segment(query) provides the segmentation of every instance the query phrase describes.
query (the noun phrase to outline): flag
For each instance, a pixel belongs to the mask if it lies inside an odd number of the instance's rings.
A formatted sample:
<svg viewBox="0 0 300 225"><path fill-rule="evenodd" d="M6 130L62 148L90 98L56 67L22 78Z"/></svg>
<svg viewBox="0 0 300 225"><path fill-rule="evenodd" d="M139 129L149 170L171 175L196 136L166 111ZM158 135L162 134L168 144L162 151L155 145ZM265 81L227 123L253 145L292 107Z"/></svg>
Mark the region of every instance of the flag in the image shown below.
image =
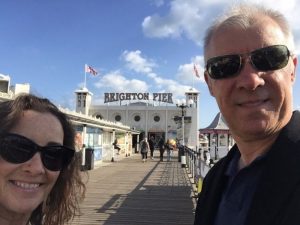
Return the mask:
<svg viewBox="0 0 300 225"><path fill-rule="evenodd" d="M96 76L98 73L95 69L90 66L86 64L85 65L85 72L88 73L92 74L92 75Z"/></svg>
<svg viewBox="0 0 300 225"><path fill-rule="evenodd" d="M199 79L200 77L199 73L195 64L194 65L194 70L195 74Z"/></svg>

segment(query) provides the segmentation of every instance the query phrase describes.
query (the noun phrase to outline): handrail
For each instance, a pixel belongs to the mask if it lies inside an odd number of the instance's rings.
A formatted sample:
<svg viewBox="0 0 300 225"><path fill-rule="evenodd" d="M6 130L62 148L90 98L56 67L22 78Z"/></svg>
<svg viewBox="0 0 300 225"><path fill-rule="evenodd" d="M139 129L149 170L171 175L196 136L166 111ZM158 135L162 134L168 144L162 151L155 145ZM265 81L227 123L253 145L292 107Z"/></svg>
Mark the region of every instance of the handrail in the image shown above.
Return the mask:
<svg viewBox="0 0 300 225"><path fill-rule="evenodd" d="M196 150L190 148L186 146L182 146L177 147L179 148L179 157L181 157L182 153L186 158L186 166L185 166L188 173L190 174L192 183L196 184L197 192L195 197L198 197L198 195L201 191L202 186L202 182L204 178L208 172L218 160L218 158L211 158L210 153L211 151L218 152L218 151L217 147L211 148L210 147L200 148Z"/></svg>

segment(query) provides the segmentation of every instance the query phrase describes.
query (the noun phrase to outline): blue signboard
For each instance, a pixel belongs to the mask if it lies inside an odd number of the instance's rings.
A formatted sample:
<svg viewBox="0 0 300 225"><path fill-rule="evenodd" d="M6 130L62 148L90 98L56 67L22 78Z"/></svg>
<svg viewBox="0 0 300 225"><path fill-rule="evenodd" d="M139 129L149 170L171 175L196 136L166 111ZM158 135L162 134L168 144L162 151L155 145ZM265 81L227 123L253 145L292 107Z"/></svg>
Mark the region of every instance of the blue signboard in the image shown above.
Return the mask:
<svg viewBox="0 0 300 225"><path fill-rule="evenodd" d="M95 161L102 160L102 147L98 146L96 147L95 145L94 150L94 159Z"/></svg>

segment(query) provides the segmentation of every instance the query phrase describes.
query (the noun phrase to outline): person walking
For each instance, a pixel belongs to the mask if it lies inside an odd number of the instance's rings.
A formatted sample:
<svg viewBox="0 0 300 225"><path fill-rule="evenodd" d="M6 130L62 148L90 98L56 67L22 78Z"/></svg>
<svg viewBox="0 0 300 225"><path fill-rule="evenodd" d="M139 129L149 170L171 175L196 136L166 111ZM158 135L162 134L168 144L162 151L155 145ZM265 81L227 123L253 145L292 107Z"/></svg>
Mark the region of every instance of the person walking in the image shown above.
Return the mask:
<svg viewBox="0 0 300 225"><path fill-rule="evenodd" d="M167 152L167 161L170 161L172 157L173 153L174 147L172 144L170 139L167 139L167 142L165 144L165 148Z"/></svg>
<svg viewBox="0 0 300 225"><path fill-rule="evenodd" d="M153 160L154 159L154 155L155 141L153 136L151 136L149 140L150 154L151 159Z"/></svg>
<svg viewBox="0 0 300 225"><path fill-rule="evenodd" d="M214 97L236 143L225 157L220 160L210 169L203 182L203 188L199 196L195 216L194 225L293 225L300 224L300 111L293 111L293 87L296 77L297 58L292 33L286 18L278 11L258 5L243 3L234 7L219 18L207 29L204 44L204 50L205 70L204 75L210 94Z"/></svg>
<svg viewBox="0 0 300 225"><path fill-rule="evenodd" d="M160 161L163 161L163 157L165 149L165 146L163 137L160 137L158 144L159 149L160 153Z"/></svg>
<svg viewBox="0 0 300 225"><path fill-rule="evenodd" d="M146 137L144 137L140 144L141 153L142 157L142 161L145 163L147 160L147 155L150 148L149 144Z"/></svg>
<svg viewBox="0 0 300 225"><path fill-rule="evenodd" d="M117 154L120 155L120 151L121 149L118 143L118 139L116 137L113 143L114 149L117 149Z"/></svg>

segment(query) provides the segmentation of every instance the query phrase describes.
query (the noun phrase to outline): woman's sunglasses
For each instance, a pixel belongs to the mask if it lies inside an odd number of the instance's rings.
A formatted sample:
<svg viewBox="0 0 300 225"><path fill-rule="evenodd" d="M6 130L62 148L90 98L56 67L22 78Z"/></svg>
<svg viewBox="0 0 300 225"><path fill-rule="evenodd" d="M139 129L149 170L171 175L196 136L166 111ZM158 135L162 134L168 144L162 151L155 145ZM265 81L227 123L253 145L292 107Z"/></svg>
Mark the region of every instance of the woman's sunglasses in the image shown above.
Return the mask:
<svg viewBox="0 0 300 225"><path fill-rule="evenodd" d="M25 162L31 159L37 152L41 152L41 159L43 164L46 169L53 171L59 171L66 167L71 161L74 155L74 150L62 145L58 145L40 146L35 143L31 140L23 136L17 134L9 133L0 138L0 156L8 162L16 164Z"/></svg>
<svg viewBox="0 0 300 225"><path fill-rule="evenodd" d="M265 72L268 71L276 70L284 68L287 64L289 60L290 54L291 56L289 49L284 45L275 45L261 48L246 54L236 54L220 56L208 59L206 66L206 70L209 76L213 79L222 79L237 76L240 72L245 62L244 55L247 55L252 65L256 70Z"/></svg>

